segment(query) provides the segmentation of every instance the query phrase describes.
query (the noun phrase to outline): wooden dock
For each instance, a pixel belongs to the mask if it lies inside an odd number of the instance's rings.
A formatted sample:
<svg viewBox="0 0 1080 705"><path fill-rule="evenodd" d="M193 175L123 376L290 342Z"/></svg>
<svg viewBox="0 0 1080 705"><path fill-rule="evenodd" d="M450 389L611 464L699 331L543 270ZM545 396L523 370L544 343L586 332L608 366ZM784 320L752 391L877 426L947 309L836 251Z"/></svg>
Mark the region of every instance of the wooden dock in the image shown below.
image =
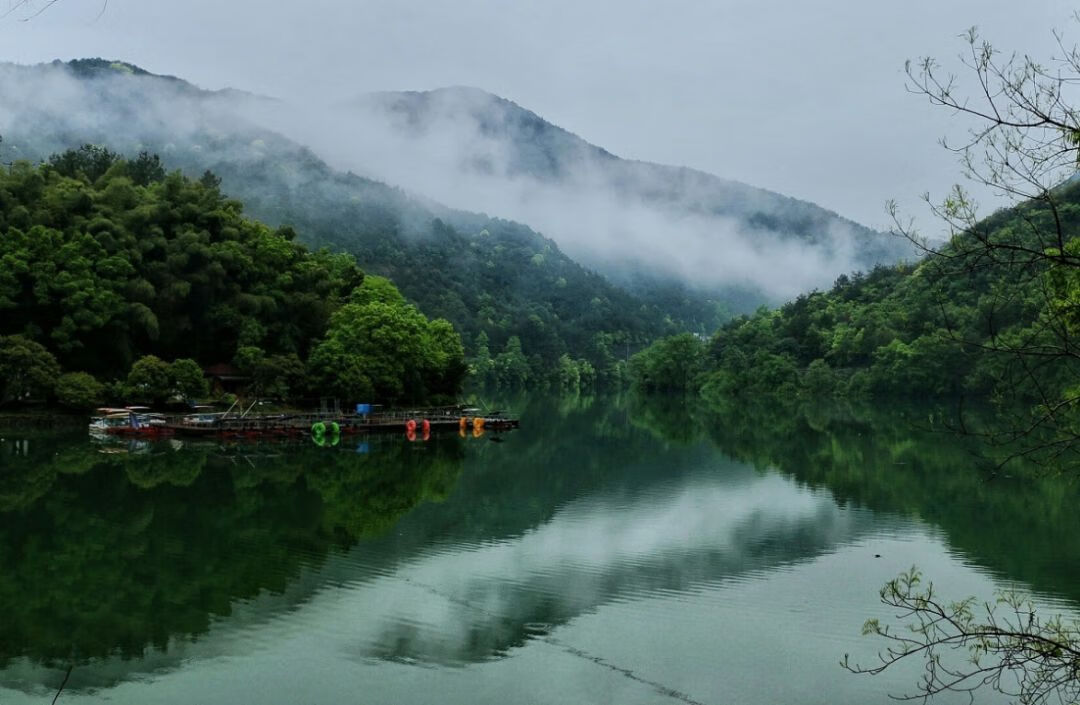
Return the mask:
<svg viewBox="0 0 1080 705"><path fill-rule="evenodd" d="M495 415L452 413L446 411L406 410L363 415L318 412L314 413L266 413L229 416L205 414L170 417L160 429L162 433L200 437L240 437L247 438L276 437L285 438L327 434L351 435L377 433L424 434L425 422L428 431L455 431L473 433L488 431L499 432L517 428L520 420L499 414Z"/></svg>

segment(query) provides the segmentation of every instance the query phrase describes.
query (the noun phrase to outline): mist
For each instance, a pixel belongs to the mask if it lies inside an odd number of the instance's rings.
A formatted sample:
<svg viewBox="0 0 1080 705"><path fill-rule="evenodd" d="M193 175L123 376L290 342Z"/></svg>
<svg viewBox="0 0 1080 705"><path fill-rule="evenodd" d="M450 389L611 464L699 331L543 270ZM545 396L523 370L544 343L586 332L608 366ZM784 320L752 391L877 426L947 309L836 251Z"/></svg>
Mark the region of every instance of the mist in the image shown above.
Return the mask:
<svg viewBox="0 0 1080 705"><path fill-rule="evenodd" d="M546 123L516 124L536 116L478 89L457 88L420 94L374 94L319 110L289 106L253 118L307 145L332 166L400 186L450 206L522 222L552 238L573 258L624 283L639 274L674 278L709 291L733 286L758 291L773 304L805 291L830 287L838 275L914 256L897 238L872 231L804 202L690 170L626 161ZM755 213L769 218L812 221L811 232L798 234L753 225ZM424 101L419 112L393 104L399 95Z"/></svg>
<svg viewBox="0 0 1080 705"><path fill-rule="evenodd" d="M772 304L812 289L829 287L838 275L901 258L898 242L809 204L699 172L620 159L514 105L477 89L455 89L426 94L378 94L345 103L300 104L229 90L206 92L178 79L131 74L130 68L89 78L77 76L63 64L29 66L0 65L0 158L41 160L51 153L90 142L129 154L145 149L159 152L169 168L242 170L271 152L294 163L307 159L305 147L332 167L395 186L450 207L521 222L552 238L568 255L624 284L639 276L671 278L711 292L733 287L753 291ZM450 211L439 214L467 234L475 219ZM423 96L422 111L395 101ZM274 177L298 180L285 164Z"/></svg>

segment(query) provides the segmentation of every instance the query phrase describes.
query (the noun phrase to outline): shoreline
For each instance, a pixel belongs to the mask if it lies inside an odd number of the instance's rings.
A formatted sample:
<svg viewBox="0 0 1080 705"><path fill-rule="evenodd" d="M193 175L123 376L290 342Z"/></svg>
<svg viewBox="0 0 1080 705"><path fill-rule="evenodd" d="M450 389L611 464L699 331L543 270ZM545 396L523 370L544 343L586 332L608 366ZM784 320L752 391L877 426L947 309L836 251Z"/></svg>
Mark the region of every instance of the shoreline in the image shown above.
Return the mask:
<svg viewBox="0 0 1080 705"><path fill-rule="evenodd" d="M9 411L0 413L0 429L64 429L85 428L89 421L88 415L48 411Z"/></svg>

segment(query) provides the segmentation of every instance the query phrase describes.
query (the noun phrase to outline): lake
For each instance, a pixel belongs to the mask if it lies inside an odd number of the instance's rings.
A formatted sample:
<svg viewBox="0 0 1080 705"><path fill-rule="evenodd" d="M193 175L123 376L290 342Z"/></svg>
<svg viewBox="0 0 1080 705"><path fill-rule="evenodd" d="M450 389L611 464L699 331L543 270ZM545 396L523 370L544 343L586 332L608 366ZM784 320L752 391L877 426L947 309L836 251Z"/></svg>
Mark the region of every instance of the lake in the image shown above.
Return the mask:
<svg viewBox="0 0 1080 705"><path fill-rule="evenodd" d="M58 703L619 703L880 703L915 689L920 663L872 677L852 675L838 665L844 654L869 664L881 643L859 634L867 617L889 618L876 593L886 580L917 564L948 597L991 596L1000 587L1029 589L1044 608L1073 614L1080 595L1080 489L1062 478L990 477L969 445L944 432L938 412L756 407L704 413L669 399L536 397L511 400L523 427L500 436L435 435L427 444L393 434L320 447L310 442L235 444L188 441L93 443L83 433L0 431L0 703L49 703L72 667ZM987 691L976 702L1001 702Z"/></svg>

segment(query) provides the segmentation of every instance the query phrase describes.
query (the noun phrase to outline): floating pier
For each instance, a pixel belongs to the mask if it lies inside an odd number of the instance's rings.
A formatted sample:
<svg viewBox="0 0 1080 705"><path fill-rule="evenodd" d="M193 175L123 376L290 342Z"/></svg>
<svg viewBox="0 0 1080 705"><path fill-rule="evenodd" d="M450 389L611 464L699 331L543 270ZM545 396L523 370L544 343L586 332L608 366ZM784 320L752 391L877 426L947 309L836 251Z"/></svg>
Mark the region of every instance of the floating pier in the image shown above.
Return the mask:
<svg viewBox="0 0 1080 705"><path fill-rule="evenodd" d="M519 420L499 414L467 413L473 410L449 409L391 411L362 415L320 412L308 413L266 413L237 415L199 414L168 418L159 431L179 435L248 438L279 437L284 438L337 433L343 435L374 433L386 433L425 434L436 431L504 431L519 427Z"/></svg>

